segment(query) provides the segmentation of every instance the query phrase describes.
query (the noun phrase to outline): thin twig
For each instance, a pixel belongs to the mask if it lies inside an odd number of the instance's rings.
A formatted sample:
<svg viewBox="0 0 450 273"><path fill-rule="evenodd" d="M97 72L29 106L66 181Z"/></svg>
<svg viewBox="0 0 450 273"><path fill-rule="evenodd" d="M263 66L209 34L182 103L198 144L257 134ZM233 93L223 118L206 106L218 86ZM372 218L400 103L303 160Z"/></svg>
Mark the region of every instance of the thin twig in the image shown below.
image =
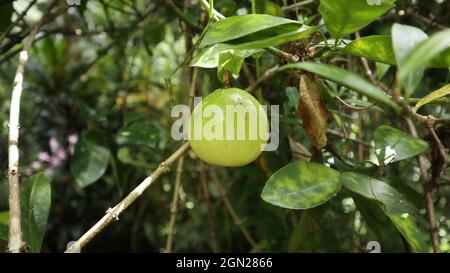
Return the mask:
<svg viewBox="0 0 450 273"><path fill-rule="evenodd" d="M172 253L172 248L174 229L177 214L178 210L178 201L179 193L181 186L181 175L183 171L184 157L185 156L181 156L177 166L175 183L171 205L170 213L170 217L168 229L168 234L166 242L166 246L164 252L168 253Z"/></svg>
<svg viewBox="0 0 450 273"><path fill-rule="evenodd" d="M70 245L64 253L71 253L78 252L97 235L114 220L118 220L121 213L139 198L146 189L151 185L162 175L168 172L175 161L176 161L187 152L190 147L189 142L186 142L167 159L159 165L159 167L149 176L143 181L119 203L112 208L109 208L104 216L90 229L77 240Z"/></svg>
<svg viewBox="0 0 450 273"><path fill-rule="evenodd" d="M12 253L19 253L23 245L21 227L20 195L19 176L19 149L18 147L20 122L19 124L20 114L20 102L23 89L23 83L25 66L27 62L29 53L35 37L39 30L43 22L50 11L55 1L52 1L38 23L33 28L20 54L19 60L13 84L9 121L9 148L8 159L9 163L8 169L9 191L9 211L10 215L9 228L9 235L8 250Z"/></svg>
<svg viewBox="0 0 450 273"><path fill-rule="evenodd" d="M238 226L239 227L242 234L246 240L252 247L252 249L256 251L260 251L260 247L259 246L255 241L247 229L243 224L243 222L234 209L229 200L225 189L222 185L220 181L214 168L210 168L210 173L213 181L217 186L220 192L220 194L222 201L233 220L234 224Z"/></svg>
<svg viewBox="0 0 450 273"><path fill-rule="evenodd" d="M433 141L437 147L438 151L438 155L439 155L435 161L439 161L437 162L433 162L436 163L435 170L436 170L433 174L430 182L433 186L437 184L437 180L446 168L447 168L448 164L448 157L446 149L443 145L441 141L435 131L432 124L427 124L426 127L430 134Z"/></svg>
<svg viewBox="0 0 450 273"><path fill-rule="evenodd" d="M245 89L245 91L250 92L250 93L257 89L260 84L266 81L271 78L279 72L279 66L277 65L265 71L261 76Z"/></svg>
<svg viewBox="0 0 450 273"><path fill-rule="evenodd" d="M435 215L435 211L432 194L432 188L430 185L430 181L428 173L425 164L425 160L424 156L420 155L417 158L418 163L421 174L421 181L424 192L424 197L426 205L426 209L429 225L431 240L434 253L440 253L438 230ZM418 133L414 124L410 117L406 117L407 126L412 136L418 137Z"/></svg>

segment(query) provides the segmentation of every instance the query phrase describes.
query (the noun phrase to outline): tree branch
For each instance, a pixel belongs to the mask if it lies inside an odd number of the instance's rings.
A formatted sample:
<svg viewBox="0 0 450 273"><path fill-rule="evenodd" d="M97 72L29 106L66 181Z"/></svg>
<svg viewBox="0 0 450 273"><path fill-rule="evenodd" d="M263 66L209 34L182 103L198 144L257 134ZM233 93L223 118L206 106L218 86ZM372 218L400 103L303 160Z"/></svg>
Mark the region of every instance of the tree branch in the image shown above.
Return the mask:
<svg viewBox="0 0 450 273"><path fill-rule="evenodd" d="M140 197L144 191L158 179L162 175L168 172L173 163L186 153L190 147L189 142L186 142L166 160L160 164L158 168L142 182L120 202L115 206L107 210L105 215L90 229L76 241L71 244L64 253L73 253L78 252L97 235L114 220L118 220L121 213Z"/></svg>
<svg viewBox="0 0 450 273"><path fill-rule="evenodd" d="M18 144L19 140L20 116L20 102L23 89L23 82L25 66L27 62L30 49L33 43L35 37L40 28L51 9L55 1L52 1L40 20L33 28L20 53L19 62L14 79L9 119L9 138L8 161L9 198L9 211L10 215L9 224L9 235L8 250L12 253L20 253L23 244L22 240L21 223L20 193L19 176L19 149Z"/></svg>
<svg viewBox="0 0 450 273"><path fill-rule="evenodd" d="M424 197L426 205L426 210L428 219L431 238L433 250L434 253L440 253L439 241L438 230L435 217L435 212L432 194L432 187L430 187L430 181L428 173L425 164L425 160L424 156L420 155L417 158L418 163L421 174L421 181L424 192ZM406 117L406 121L410 132L413 137L418 137L418 134L414 124L410 117Z"/></svg>

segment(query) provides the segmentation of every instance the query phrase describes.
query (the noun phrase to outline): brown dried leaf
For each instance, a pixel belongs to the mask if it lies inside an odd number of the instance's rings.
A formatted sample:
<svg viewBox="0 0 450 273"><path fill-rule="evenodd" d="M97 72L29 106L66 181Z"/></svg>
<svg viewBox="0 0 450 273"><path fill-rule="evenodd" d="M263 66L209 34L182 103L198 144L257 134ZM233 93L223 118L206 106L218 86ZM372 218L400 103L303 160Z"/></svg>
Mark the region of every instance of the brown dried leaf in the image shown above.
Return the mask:
<svg viewBox="0 0 450 273"><path fill-rule="evenodd" d="M313 77L303 74L301 76L299 88L300 92L299 104L298 105L297 116L301 118L303 122L303 126L314 147L320 149L326 145L327 141L326 133L328 126L328 112L319 86Z"/></svg>
<svg viewBox="0 0 450 273"><path fill-rule="evenodd" d="M301 143L294 140L290 137L288 137L290 150L294 161L309 161L309 160L312 156L309 150L302 144Z"/></svg>

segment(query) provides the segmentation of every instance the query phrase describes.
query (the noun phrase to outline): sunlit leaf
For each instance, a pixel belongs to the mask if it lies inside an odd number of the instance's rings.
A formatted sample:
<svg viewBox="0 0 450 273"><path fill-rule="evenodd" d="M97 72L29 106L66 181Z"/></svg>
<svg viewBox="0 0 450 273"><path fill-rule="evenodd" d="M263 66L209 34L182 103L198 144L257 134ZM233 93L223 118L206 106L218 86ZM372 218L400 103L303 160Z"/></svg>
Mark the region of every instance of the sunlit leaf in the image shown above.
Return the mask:
<svg viewBox="0 0 450 273"><path fill-rule="evenodd" d="M233 49L240 50L259 49L268 47L275 46L290 42L295 40L299 40L306 37L319 30L319 27L311 27L303 26L298 29L294 31L284 33L270 37L264 38L249 42L238 44L232 47Z"/></svg>
<svg viewBox="0 0 450 273"><path fill-rule="evenodd" d="M395 57L392 46L391 36L383 35L373 36L364 37L355 40L350 43L346 46L344 50L356 56L362 57L378 62L394 65L396 64Z"/></svg>
<svg viewBox="0 0 450 273"><path fill-rule="evenodd" d="M439 98L446 96L450 94L450 84L447 84L439 89L432 92L427 95L421 99L419 101L416 105L414 109L414 111L416 111L421 107L424 105L429 103Z"/></svg>
<svg viewBox="0 0 450 273"><path fill-rule="evenodd" d="M317 206L327 201L340 190L341 185L338 172L326 166L310 162L295 162L287 165L273 174L266 183L261 196L263 200L273 205L291 209L306 209Z"/></svg>
<svg viewBox="0 0 450 273"><path fill-rule="evenodd" d="M412 136L400 130L384 125L380 125L374 132L374 138L375 144L377 151L377 155L381 156L381 159L390 157L389 162L394 162L406 159L420 154L424 152L428 149L428 144L421 139Z"/></svg>
<svg viewBox="0 0 450 273"><path fill-rule="evenodd" d="M283 25L297 25L297 27L301 25L299 22L280 17L262 14L251 14L249 15L234 16L219 21L213 24L206 33L200 45L202 47L218 43L234 40L245 36L251 34L272 28Z"/></svg>
<svg viewBox="0 0 450 273"><path fill-rule="evenodd" d="M219 66L219 57L221 52L228 50L233 48L233 45L219 43L204 49L198 54L195 56L191 62L191 66L201 67L208 68L213 68ZM246 58L263 50L261 49L253 49L249 50L234 50L234 54L240 56L245 59Z"/></svg>

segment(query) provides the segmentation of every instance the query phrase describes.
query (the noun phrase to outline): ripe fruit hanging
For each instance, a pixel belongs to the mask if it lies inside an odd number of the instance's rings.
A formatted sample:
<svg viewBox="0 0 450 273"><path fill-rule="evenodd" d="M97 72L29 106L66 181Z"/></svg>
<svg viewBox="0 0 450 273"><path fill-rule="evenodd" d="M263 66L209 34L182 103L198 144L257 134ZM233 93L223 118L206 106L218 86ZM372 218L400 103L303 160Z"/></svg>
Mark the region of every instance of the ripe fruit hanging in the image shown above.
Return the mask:
<svg viewBox="0 0 450 273"><path fill-rule="evenodd" d="M258 101L249 93L237 88L229 88L227 89L219 89L210 94L205 98L195 107L188 124L188 133L191 146L196 155L204 161L212 165L229 166L242 166L248 164L253 161L261 154L268 139L268 131L269 129L267 115Z"/></svg>

